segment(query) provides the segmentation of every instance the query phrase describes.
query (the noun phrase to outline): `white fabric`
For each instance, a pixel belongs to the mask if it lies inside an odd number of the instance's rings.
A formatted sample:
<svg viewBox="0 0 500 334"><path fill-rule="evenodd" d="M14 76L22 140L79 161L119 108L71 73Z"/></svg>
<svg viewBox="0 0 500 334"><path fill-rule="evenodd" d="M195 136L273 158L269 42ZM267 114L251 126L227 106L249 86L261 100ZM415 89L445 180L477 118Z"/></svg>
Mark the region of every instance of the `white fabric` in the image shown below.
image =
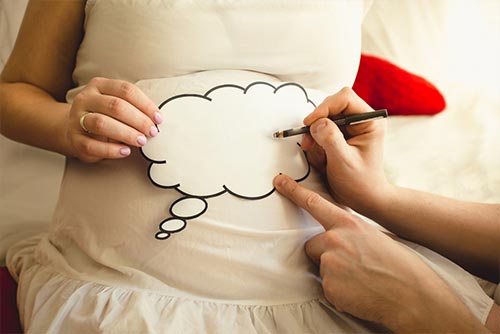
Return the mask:
<svg viewBox="0 0 500 334"><path fill-rule="evenodd" d="M288 332L369 331L369 326L351 321L337 322L339 314L323 305L321 288L316 271L303 251L304 242L323 229L310 216L276 193L255 202L228 195L209 198L209 209L201 217L190 220L186 230L162 241L154 238L158 225L168 214L167 209L180 195L176 191L155 187L147 178L148 162L134 149L132 156L124 160L110 160L90 165L68 158L53 224L48 235L42 237L34 247L14 247L9 251L8 266L14 274L20 274L19 297L21 319L28 332L51 330L93 332L109 323L108 332L228 332L279 332L283 328ZM202 1L135 2L135 1L88 1L84 40L78 53L74 79L81 86L97 75L134 81L141 80L145 93L159 103L177 94L202 94L216 85L227 83L245 86L254 81L278 82L293 79L309 89L337 90L353 83L360 52L360 29L364 8L363 1L320 1L312 3L303 1L253 1L238 5L229 0L213 3ZM322 179L312 172L303 184L328 197ZM134 291L133 297L119 307L112 296L124 301ZM118 318L133 319L124 328ZM239 148L228 142L228 154ZM156 315L146 316L144 310L155 309ZM320 30L313 23L324 20ZM197 165L185 166L195 172ZM161 85L146 85L152 80ZM147 292L151 298L138 297ZM68 93L69 100L78 90ZM248 125L242 122L236 126L243 128ZM188 146L183 154L191 154Z"/></svg>
<svg viewBox="0 0 500 334"><path fill-rule="evenodd" d="M21 272L19 301L24 325L32 327L31 331L68 333L105 331L128 332L222 332L303 332L304 328L317 332L366 332L376 330L332 310L322 301L314 275L305 273L306 263L301 246L309 234L317 231L307 218L303 223L307 229L293 228L288 235L282 230L271 232L276 226L263 217L278 215L273 210L279 202L280 214L296 223L302 214L275 196L256 220L255 214L240 215L254 209L255 202L240 201L226 197L212 199L211 206L213 216L206 216L207 224L191 225L203 239L178 240L174 246L158 248L152 238L157 226L135 219L150 215L160 220L165 216L171 196L143 181L145 162L134 152L127 167L108 161L98 166L85 166L71 159L64 180L62 197L51 234L27 239L12 248L9 254L9 268L14 275ZM431 119L390 119L389 133L394 132L393 140L387 140L388 154L387 164L390 176L396 181L442 192L450 190L461 195L496 201L498 197L489 190L481 192L497 174L495 157L460 155L455 159L457 173L460 167L474 161L470 170L473 179L460 182L461 188L439 181L450 177L432 173L449 168L449 162L440 160L428 170L428 178L417 178L422 169L398 169L425 160L429 151L420 149L425 142L431 148L452 126L444 120L434 125ZM269 59L247 54L245 59L261 67L253 70L276 73L271 76L249 72L215 72L172 79L167 95L196 90L201 93L212 85L229 81L242 84L255 80L292 80L330 93L341 85L347 85L353 80L351 65L339 70L346 75L335 76L338 63L316 50L326 45L315 32L306 37L317 41L304 52L286 51L285 63L282 56ZM93 58L82 50L75 77L81 85L93 75L121 77L134 81L164 59L172 49L169 44L166 52L152 55L142 51L151 47L160 47L157 43L148 44L145 37L142 45L108 58L108 54L127 45L138 46L129 40L140 30L132 20L124 19L123 13L110 11L102 19L120 19L123 23L136 28L118 32L125 40L106 38L103 30L100 43L112 46L103 49L101 57ZM424 258L452 285L478 318L484 321L492 301L479 291L467 273L425 249ZM168 76L209 69L241 67L241 63L228 64L226 59L206 58L188 62L193 68L183 68L178 53L160 76ZM470 100L466 108L456 101L464 93L451 87L445 93L453 102L448 110L459 110L463 124L482 116L467 112L482 104L468 91L465 98ZM236 246L243 259L255 260L249 268L227 266L227 257L218 259L214 249L234 250ZM231 230L218 221L240 222L240 239L221 236ZM317 61L329 64L328 68L311 68L290 60L292 54L299 60ZM468 140L457 135L453 143L444 140L441 152L448 152ZM170 33L175 42L188 48L188 42L195 45L196 38ZM477 142L486 151L483 140L498 140L494 131L488 131L488 137L478 137ZM186 256L200 256L198 266L193 268L184 260ZM132 59L137 59L136 68L119 67ZM320 190L319 181L312 178L307 186ZM287 239L292 250L289 257L283 257ZM487 122L476 122L476 132L488 127ZM407 155L406 163L400 156L409 147L415 155ZM295 22L287 27L285 37L294 28L303 25ZM475 185L475 193L460 191L471 184ZM111 224L112 220L122 222L135 220L134 224ZM317 20L311 24L304 16L305 27L317 26ZM239 41L252 41L241 31ZM203 233L206 227L216 229L218 233ZM214 61L213 68L205 68L208 59ZM487 181L479 177L485 170L489 176ZM103 209L108 206L105 216L116 219L102 219ZM237 25L242 26L244 16L238 16ZM211 54L205 45L200 54ZM326 20L332 24L343 20L333 21L329 15ZM140 25L150 23L139 18ZM103 182L103 190L94 183ZM257 279L247 279L251 272ZM76 90L67 95L70 100ZM116 66L120 71L109 72ZM423 127L427 136L421 137Z"/></svg>
<svg viewBox="0 0 500 334"><path fill-rule="evenodd" d="M257 333L308 332L325 333L382 332L383 328L358 321L347 315L337 312L319 295L317 299L296 303L283 303L278 305L244 304L237 305L207 300L173 296L155 291L128 286L112 286L82 279L70 278L47 262L61 256L49 241L45 234L21 241L12 250L13 257L9 259L11 270L23 273L18 283L27 291L20 294L20 311L24 316L25 326L33 328L26 333L58 333L95 332L102 331L108 333L168 333L172 332L195 333ZM459 267L446 259L419 245L402 241L408 248L413 250L444 279L480 320L484 323L494 300L487 297L472 276L467 274ZM36 262L32 255L34 252L39 254ZM63 261L59 261L58 265L68 265Z"/></svg>
<svg viewBox="0 0 500 334"><path fill-rule="evenodd" d="M153 182L164 187L177 187L181 192L198 197L206 197L226 191L239 197L254 198L265 196L273 189L272 178L279 173L283 173L297 180L306 177L309 169L307 161L299 145L300 137L296 137L277 140L271 135L278 130L289 129L302 124L302 120L315 109L315 104L310 101L303 87L289 83L252 82L249 86L222 85L210 88L208 96L179 95L165 101L160 110L164 119L169 120L159 125L159 134L153 138L142 148L142 153L154 163L149 170L149 175ZM156 87L147 87L147 91L156 90L163 91L161 83ZM199 165L198 161L203 161L203 166ZM189 154L185 153L189 146Z"/></svg>
<svg viewBox="0 0 500 334"><path fill-rule="evenodd" d="M496 203L500 203L500 149L497 144L500 138L500 101L489 98L471 89L460 86L448 85L443 91L448 92L447 107L444 112L432 117L393 117L389 123L386 139L386 173L395 183L412 188L428 191L463 200Z"/></svg>
<svg viewBox="0 0 500 334"><path fill-rule="evenodd" d="M2 42L0 45L0 70L2 69L7 60L14 45L17 34L21 23L28 0L19 0L15 1L7 0L0 0L0 39Z"/></svg>
<svg viewBox="0 0 500 334"><path fill-rule="evenodd" d="M216 2L171 0L159 5L160 1L153 1L145 5L141 2L129 2L130 6L116 6L119 0L87 1L86 34L79 51L74 76L79 85L84 85L94 76L119 77L132 82L147 79L177 76L198 71L225 69L245 69L270 74L283 81L299 81L303 86L332 92L353 83L359 62L361 22L369 1L322 0L318 1L287 1L283 0L234 2L229 0ZM321 33L316 27L321 21ZM69 94L69 100L73 96L74 92Z"/></svg>
<svg viewBox="0 0 500 334"><path fill-rule="evenodd" d="M31 328L26 333L115 333L222 333L344 333L380 331L377 326L354 322L350 316L336 312L321 298L297 303L284 303L276 305L252 304L235 304L173 296L145 289L139 289L128 286L112 287L94 282L68 278L53 269L49 264L29 262L30 257L25 257L16 264L27 267L19 283L30 293L22 293L21 312L29 321L24 325ZM14 263L22 257L22 252L34 252L35 248L55 252L44 236L25 240L19 244L19 259L13 259ZM225 286L221 285L216 288L223 290ZM31 324L37 324L35 329Z"/></svg>

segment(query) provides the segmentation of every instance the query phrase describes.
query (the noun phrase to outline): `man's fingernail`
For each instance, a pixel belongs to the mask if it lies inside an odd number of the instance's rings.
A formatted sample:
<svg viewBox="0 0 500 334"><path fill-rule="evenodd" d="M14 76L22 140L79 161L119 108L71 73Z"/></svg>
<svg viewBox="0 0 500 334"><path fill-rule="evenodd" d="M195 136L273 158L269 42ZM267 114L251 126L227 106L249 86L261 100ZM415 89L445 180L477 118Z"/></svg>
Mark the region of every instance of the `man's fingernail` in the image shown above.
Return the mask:
<svg viewBox="0 0 500 334"><path fill-rule="evenodd" d="M153 118L156 124L161 124L163 120L163 119L162 115L159 112L155 112L154 116Z"/></svg>
<svg viewBox="0 0 500 334"><path fill-rule="evenodd" d="M323 130L323 129L326 125L327 120L325 119L321 119L316 122L312 128L311 126L311 132L316 134L317 133Z"/></svg>
<svg viewBox="0 0 500 334"><path fill-rule="evenodd" d="M283 176L282 176L281 172L278 177L277 184L280 188L283 188L287 183L288 182L287 177Z"/></svg>

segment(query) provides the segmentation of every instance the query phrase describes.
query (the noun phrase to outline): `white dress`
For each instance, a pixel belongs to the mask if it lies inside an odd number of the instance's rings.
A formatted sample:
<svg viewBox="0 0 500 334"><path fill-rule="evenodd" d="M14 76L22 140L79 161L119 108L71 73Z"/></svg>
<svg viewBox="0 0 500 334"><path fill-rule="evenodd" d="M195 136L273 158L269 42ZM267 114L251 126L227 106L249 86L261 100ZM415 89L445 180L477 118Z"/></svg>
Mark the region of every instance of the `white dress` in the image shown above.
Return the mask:
<svg viewBox="0 0 500 334"><path fill-rule="evenodd" d="M10 249L7 260L10 271L19 279L18 302L22 322L27 333L343 333L381 331L379 327L337 312L324 300L317 271L304 253L303 244L322 229L310 216L276 193L260 200L252 201L227 195L210 198L210 208L200 217L190 220L188 228L164 240L155 239L159 224L168 214L168 209L179 196L177 190L157 188L147 178L148 162L136 149L130 158L89 164L68 158L57 207L50 232L19 243ZM360 55L360 25L368 4L364 1L342 0L218 0L96 0L87 2L84 38L78 53L74 77L78 87L68 93L68 102L94 76L123 79L136 83L157 103L177 94L203 94L214 86L228 83L244 86L254 81L300 83L318 104L325 96L353 83ZM493 302L479 287L474 278L457 266L427 249L407 243L451 285L477 317L484 321ZM320 178L312 171L304 185L328 197Z"/></svg>

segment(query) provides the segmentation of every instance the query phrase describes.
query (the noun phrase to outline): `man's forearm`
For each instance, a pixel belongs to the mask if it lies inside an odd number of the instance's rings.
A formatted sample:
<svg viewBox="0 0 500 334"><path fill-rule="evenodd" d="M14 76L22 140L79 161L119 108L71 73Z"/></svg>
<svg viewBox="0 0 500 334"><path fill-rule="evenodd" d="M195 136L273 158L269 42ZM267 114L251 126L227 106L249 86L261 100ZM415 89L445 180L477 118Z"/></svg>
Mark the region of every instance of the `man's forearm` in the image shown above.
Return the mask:
<svg viewBox="0 0 500 334"><path fill-rule="evenodd" d="M500 242L500 205L465 202L452 199L437 195L399 187L392 187L386 198L376 205L374 209L363 214L373 219L388 229L402 237L422 244L440 253L478 275L495 282L499 282Z"/></svg>

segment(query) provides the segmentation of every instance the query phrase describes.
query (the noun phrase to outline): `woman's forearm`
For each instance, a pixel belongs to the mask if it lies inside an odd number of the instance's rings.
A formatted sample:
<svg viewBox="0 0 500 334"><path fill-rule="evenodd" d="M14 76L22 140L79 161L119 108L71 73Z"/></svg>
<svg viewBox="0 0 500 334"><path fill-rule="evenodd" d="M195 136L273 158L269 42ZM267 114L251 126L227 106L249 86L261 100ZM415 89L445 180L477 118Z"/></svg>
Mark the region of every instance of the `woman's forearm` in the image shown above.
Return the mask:
<svg viewBox="0 0 500 334"><path fill-rule="evenodd" d="M437 195L399 187L392 187L387 197L370 212L363 213L388 229L402 237L424 245L444 255L477 275L495 282L499 282L500 242L500 204L484 204L459 201Z"/></svg>
<svg viewBox="0 0 500 334"><path fill-rule="evenodd" d="M43 90L33 85L24 83L10 83L2 82L0 85L0 130L3 135L13 140L66 155L72 156L71 150L66 139L65 128L64 124L67 122L70 108L69 104L56 101L52 96Z"/></svg>

